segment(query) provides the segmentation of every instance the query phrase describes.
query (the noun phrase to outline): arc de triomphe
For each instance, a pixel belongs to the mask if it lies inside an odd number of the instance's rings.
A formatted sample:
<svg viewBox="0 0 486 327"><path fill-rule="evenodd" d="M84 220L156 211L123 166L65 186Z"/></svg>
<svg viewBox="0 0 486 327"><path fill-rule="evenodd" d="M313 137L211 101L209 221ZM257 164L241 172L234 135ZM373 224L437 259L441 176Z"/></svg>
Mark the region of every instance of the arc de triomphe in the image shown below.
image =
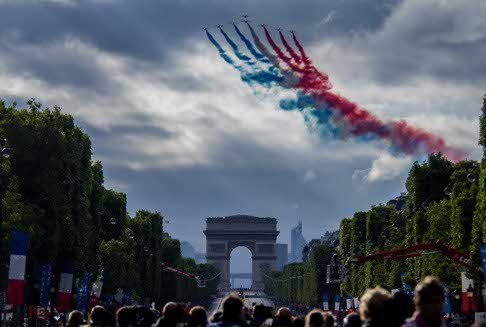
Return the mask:
<svg viewBox="0 0 486 327"><path fill-rule="evenodd" d="M279 233L276 228L277 223L277 219L273 218L262 218L244 215L237 215L225 217L215 217L207 218L206 222L207 226L205 231L207 248L206 255L208 263L213 265L219 269L221 273L219 291L225 291L230 288L229 277L230 255L233 249L240 246L248 248L252 255L252 289L259 291L264 290L263 278L263 274L274 269L276 260L275 247L276 240Z"/></svg>

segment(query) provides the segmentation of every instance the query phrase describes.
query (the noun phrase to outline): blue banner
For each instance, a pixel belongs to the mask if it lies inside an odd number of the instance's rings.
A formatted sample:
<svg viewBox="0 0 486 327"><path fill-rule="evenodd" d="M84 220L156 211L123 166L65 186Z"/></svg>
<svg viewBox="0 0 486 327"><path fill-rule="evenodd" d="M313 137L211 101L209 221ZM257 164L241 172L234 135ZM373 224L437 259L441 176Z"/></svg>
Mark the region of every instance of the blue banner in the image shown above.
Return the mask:
<svg viewBox="0 0 486 327"><path fill-rule="evenodd" d="M52 272L52 266L49 264L45 264L41 266L41 270L40 271L41 275L40 282L41 280L40 291L40 297L39 301L41 307L42 306L48 307L50 289Z"/></svg>
<svg viewBox="0 0 486 327"><path fill-rule="evenodd" d="M322 297L323 309L324 311L328 311L329 309L329 297L328 293L324 293Z"/></svg>
<svg viewBox="0 0 486 327"><path fill-rule="evenodd" d="M11 235L11 255L19 255L26 256L27 250L27 246L28 234L25 232L13 231Z"/></svg>
<svg viewBox="0 0 486 327"><path fill-rule="evenodd" d="M87 309L88 291L88 286L90 274L89 273L85 273L82 277L79 282L79 286L77 292L77 300L76 309L84 313Z"/></svg>
<svg viewBox="0 0 486 327"><path fill-rule="evenodd" d="M484 277L484 281L486 281L486 246L482 246L481 245L480 250L482 261L483 271Z"/></svg>
<svg viewBox="0 0 486 327"><path fill-rule="evenodd" d="M335 295L335 299L334 308L335 311L340 311L340 305L341 299L340 295Z"/></svg>
<svg viewBox="0 0 486 327"><path fill-rule="evenodd" d="M448 314L452 312L452 308L450 296L450 292L449 288L445 287L445 300L443 306L442 311L444 314Z"/></svg>

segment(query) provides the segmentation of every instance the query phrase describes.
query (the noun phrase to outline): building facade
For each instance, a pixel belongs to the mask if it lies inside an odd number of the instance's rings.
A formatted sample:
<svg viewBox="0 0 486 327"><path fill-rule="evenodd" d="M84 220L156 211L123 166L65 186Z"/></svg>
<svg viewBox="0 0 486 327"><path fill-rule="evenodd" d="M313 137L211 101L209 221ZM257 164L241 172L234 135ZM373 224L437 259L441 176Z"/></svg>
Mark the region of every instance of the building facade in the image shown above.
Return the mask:
<svg viewBox="0 0 486 327"><path fill-rule="evenodd" d="M282 271L284 266L288 263L288 244L278 243L277 243L275 247L276 257L276 265L275 267L277 271Z"/></svg>

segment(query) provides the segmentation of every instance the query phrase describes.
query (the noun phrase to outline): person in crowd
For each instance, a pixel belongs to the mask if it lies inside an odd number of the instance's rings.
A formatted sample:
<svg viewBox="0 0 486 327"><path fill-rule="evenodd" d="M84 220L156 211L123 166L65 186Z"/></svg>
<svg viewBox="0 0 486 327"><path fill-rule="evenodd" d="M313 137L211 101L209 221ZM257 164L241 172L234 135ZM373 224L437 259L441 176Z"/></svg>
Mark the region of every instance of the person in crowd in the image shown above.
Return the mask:
<svg viewBox="0 0 486 327"><path fill-rule="evenodd" d="M69 314L69 316L67 322L67 327L78 327L82 326L85 322L84 321L84 316L82 312L75 310Z"/></svg>
<svg viewBox="0 0 486 327"><path fill-rule="evenodd" d="M324 326L327 327L334 327L336 320L333 314L329 312L325 312L324 314L323 312L324 322Z"/></svg>
<svg viewBox="0 0 486 327"><path fill-rule="evenodd" d="M137 308L134 306L123 306L117 311L116 316L118 327L139 327L137 313Z"/></svg>
<svg viewBox="0 0 486 327"><path fill-rule="evenodd" d="M304 327L305 325L305 318L302 316L296 316L292 321L292 326L295 327Z"/></svg>
<svg viewBox="0 0 486 327"><path fill-rule="evenodd" d="M115 326L113 315L107 311L105 309L103 306L98 305L98 306L93 307L90 314L90 326L103 327L110 327Z"/></svg>
<svg viewBox="0 0 486 327"><path fill-rule="evenodd" d="M245 322L243 318L243 309L244 305L242 300L236 296L231 295L226 297L223 301L222 306L223 310L220 322L211 324L210 326L244 326Z"/></svg>
<svg viewBox="0 0 486 327"><path fill-rule="evenodd" d="M324 327L324 318L323 313L321 310L315 309L308 313L305 319L305 327Z"/></svg>
<svg viewBox="0 0 486 327"><path fill-rule="evenodd" d="M388 301L390 301L392 297L390 293L386 290L377 286L376 288L372 289L368 289L361 298L360 307L360 317L363 322L361 326L368 327L390 327L386 320L386 310Z"/></svg>
<svg viewBox="0 0 486 327"><path fill-rule="evenodd" d="M415 312L412 318L408 320L403 326L412 327L437 327L446 326L442 320L442 309L445 298L445 291L440 281L435 277L428 276L416 286L414 299L415 305Z"/></svg>
<svg viewBox="0 0 486 327"><path fill-rule="evenodd" d="M205 309L203 307L199 306L195 306L190 310L189 315L189 320L187 324L187 327L206 327L208 324L207 313Z"/></svg>
<svg viewBox="0 0 486 327"><path fill-rule="evenodd" d="M351 312L344 318L343 323L343 327L360 327L361 325L361 320L359 314L355 312Z"/></svg>
<svg viewBox="0 0 486 327"><path fill-rule="evenodd" d="M162 310L162 314L161 318L157 321L156 326L159 327L176 327L178 322L178 311L179 311L177 303L173 302L169 302L164 305L164 306Z"/></svg>
<svg viewBox="0 0 486 327"><path fill-rule="evenodd" d="M391 298L386 305L387 309L385 311L386 315L386 319L389 323L389 327L400 327L405 323L406 319L412 317L414 310L414 304L412 299L403 291L399 291L394 293Z"/></svg>
<svg viewBox="0 0 486 327"><path fill-rule="evenodd" d="M272 324L272 327L291 327L292 325L292 315L290 309L286 307L282 307L278 309Z"/></svg>
<svg viewBox="0 0 486 327"><path fill-rule="evenodd" d="M258 327L260 326L269 318L267 313L267 309L264 305L260 304L257 304L253 306L253 313L252 318L253 316L253 321L250 326Z"/></svg>

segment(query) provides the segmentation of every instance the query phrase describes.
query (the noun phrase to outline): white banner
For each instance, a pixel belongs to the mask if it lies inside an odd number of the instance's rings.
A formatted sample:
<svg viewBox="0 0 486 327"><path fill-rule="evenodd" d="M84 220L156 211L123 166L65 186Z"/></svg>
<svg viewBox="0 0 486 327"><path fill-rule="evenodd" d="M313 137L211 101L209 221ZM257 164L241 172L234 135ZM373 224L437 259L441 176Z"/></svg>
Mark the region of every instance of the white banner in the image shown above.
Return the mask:
<svg viewBox="0 0 486 327"><path fill-rule="evenodd" d="M61 275L59 285L59 293L70 293L72 292L73 278L73 274L69 273L61 273Z"/></svg>
<svg viewBox="0 0 486 327"><path fill-rule="evenodd" d="M22 255L11 255L10 257L9 274L9 279L12 280L25 280L25 276L26 256Z"/></svg>

